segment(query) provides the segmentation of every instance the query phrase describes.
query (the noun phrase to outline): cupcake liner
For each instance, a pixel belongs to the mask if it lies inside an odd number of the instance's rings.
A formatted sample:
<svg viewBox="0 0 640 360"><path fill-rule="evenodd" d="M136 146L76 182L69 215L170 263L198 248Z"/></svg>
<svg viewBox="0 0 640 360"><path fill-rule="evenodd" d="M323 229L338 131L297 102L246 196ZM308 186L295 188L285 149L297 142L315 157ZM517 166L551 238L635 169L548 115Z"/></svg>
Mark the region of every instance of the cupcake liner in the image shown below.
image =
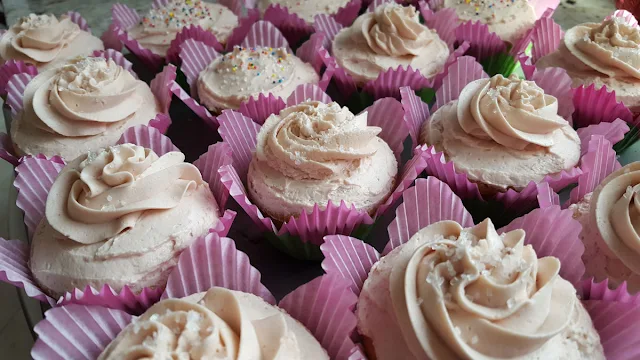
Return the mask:
<svg viewBox="0 0 640 360"><path fill-rule="evenodd" d="M251 26L247 35L241 44L244 47L250 48L259 47L286 48L291 53L291 49L286 39L280 31L272 23L261 20L255 23Z"/></svg>
<svg viewBox="0 0 640 360"><path fill-rule="evenodd" d="M112 29L115 35L126 48L133 54L151 70L154 71L161 68L165 61L163 57L155 54L148 49L144 48L138 41L129 36L127 32L122 28L115 25ZM111 13L113 17L117 14ZM114 7L117 5L122 5L120 4L115 4Z"/></svg>
<svg viewBox="0 0 640 360"><path fill-rule="evenodd" d="M583 173L578 179L578 186L571 190L570 197L570 203L578 203L586 194L593 192L598 185L610 174L622 167L617 160L616 152L612 149L612 144L601 136L591 136L588 140L586 153L582 157L580 162Z"/></svg>
<svg viewBox="0 0 640 360"><path fill-rule="evenodd" d="M412 236L421 229L431 224L445 220L456 221L464 227L473 226L473 219L464 206L461 199L454 193L448 185L434 177L429 177L425 179L417 179L414 186L405 191L402 197L403 201L397 209L395 218L388 227L389 241L384 250L383 255L387 254L395 248L409 241Z"/></svg>
<svg viewBox="0 0 640 360"><path fill-rule="evenodd" d="M558 6L561 0L529 0L529 2L534 8L538 19L544 16L545 12L550 13L551 16L555 10Z"/></svg>
<svg viewBox="0 0 640 360"><path fill-rule="evenodd" d="M579 285L585 270L581 257L584 252L584 246L579 236L582 228L579 222L573 219L573 212L569 210L563 210L558 206L553 206L542 209L537 209L513 221L508 225L498 230L499 234L517 229L523 229L526 233L525 243L532 246L536 252L538 257L553 256L559 259L561 263L560 275L575 286Z"/></svg>
<svg viewBox="0 0 640 360"><path fill-rule="evenodd" d="M166 57L167 62L174 63L179 63L180 59L179 55L181 50L181 45L188 39L198 41L214 49L219 52L223 51L223 47L219 42L213 33L205 30L201 27L197 25L191 25L182 29L171 42Z"/></svg>
<svg viewBox="0 0 640 360"><path fill-rule="evenodd" d="M261 276L259 271L251 265L248 256L244 253L237 250L233 240L225 237L221 237L213 233L198 238L189 248L182 252L175 270L170 274L165 291L162 296L163 299L170 298L179 298L206 291L213 287L223 287L229 289L253 294L262 298L270 304L275 304L275 299L266 287L260 283Z"/></svg>
<svg viewBox="0 0 640 360"><path fill-rule="evenodd" d="M112 23L117 27L123 29L127 29L139 23L140 17L135 9L132 9L123 4L117 3L112 6L111 12L112 14Z"/></svg>
<svg viewBox="0 0 640 360"><path fill-rule="evenodd" d="M406 68L399 66L395 69L389 69L380 73L376 79L368 82L363 86L363 91L373 95L374 99L379 99L387 97L400 98L400 86L407 86L414 90L418 90L431 86L430 82L427 78L423 76L419 70L415 70L410 66Z"/></svg>
<svg viewBox="0 0 640 360"><path fill-rule="evenodd" d="M323 269L327 274L341 277L349 282L350 289L357 295L359 295L363 285L368 276L371 269L375 263L379 260L381 255L370 245L358 239L352 237L341 235L329 235L324 238L325 242L320 247L324 257L321 265Z"/></svg>
<svg viewBox="0 0 640 360"><path fill-rule="evenodd" d="M213 194L218 204L221 208L225 208L229 195L221 180L221 176L217 170L223 166L232 164L232 153L231 149L227 143L221 142L209 146L208 151L200 156L194 163L194 164L200 171L204 180L208 183ZM226 234L222 234L224 237Z"/></svg>
<svg viewBox="0 0 640 360"><path fill-rule="evenodd" d="M108 60L112 60L118 65L122 67L131 73L134 77L134 78L138 79L138 75L134 72L132 63L126 59L122 53L116 50L110 49L104 50L97 50L93 52L92 57L100 57L104 58Z"/></svg>
<svg viewBox="0 0 640 360"><path fill-rule="evenodd" d="M332 100L321 88L313 84L303 84L298 86L297 86L293 93L289 96L286 102L288 106L293 106L306 101L318 101L329 104Z"/></svg>
<svg viewBox="0 0 640 360"><path fill-rule="evenodd" d="M536 70L537 70L534 64L532 64L532 58L524 54L522 54L518 56L518 61L523 73L527 79L531 79L533 75Z"/></svg>
<svg viewBox="0 0 640 360"><path fill-rule="evenodd" d="M483 70L482 66L471 56L461 56L452 64L448 67L446 75L443 77L441 86L436 89L436 102L432 111L434 112L442 106L454 100L457 100L460 93L465 86L471 82L479 79L488 78L488 76Z"/></svg>
<svg viewBox="0 0 640 360"><path fill-rule="evenodd" d="M169 90L176 96L188 107L201 119L202 119L213 129L217 129L219 125L217 117L213 116L208 110L207 108L201 105L186 92L178 83L174 81L169 87Z"/></svg>
<svg viewBox="0 0 640 360"><path fill-rule="evenodd" d="M346 26L340 23L333 17L329 15L325 14L321 14L314 17L314 22L313 27L316 33L323 33L326 37L326 44L325 48L329 50L331 49L331 45L335 37L339 31Z"/></svg>
<svg viewBox="0 0 640 360"><path fill-rule="evenodd" d="M349 288L349 283L343 279L337 276L323 275L301 286L283 298L278 305L293 317L302 323L316 338L332 359L348 359L357 348L352 339L357 325L357 319L353 311L357 302L357 297Z"/></svg>
<svg viewBox="0 0 640 360"><path fill-rule="evenodd" d="M630 129L630 125L621 119L617 119L610 123L606 122L587 126L587 127L577 129L577 132L582 142L582 154L586 153L587 148L584 144L588 144L589 139L593 136L602 136L610 143L614 145L624 139L626 133L628 133Z"/></svg>
<svg viewBox="0 0 640 360"><path fill-rule="evenodd" d="M260 18L260 12L256 9L247 9L247 15L238 19L238 26L233 30L226 43L226 50L228 51L232 50L234 46L239 45L244 40L252 25L257 22Z"/></svg>
<svg viewBox="0 0 640 360"><path fill-rule="evenodd" d="M339 92L342 94L345 99L348 99L351 95L357 91L357 87L353 79L346 73L344 69L339 66L336 61L329 53L324 47L319 50L319 54L323 61L326 66L327 70L333 74L333 81L334 79Z"/></svg>
<svg viewBox="0 0 640 360"><path fill-rule="evenodd" d="M104 284L100 291L90 286L86 286L84 290L74 289L70 292L67 292L57 301L56 306L64 306L73 304L77 305L100 306L105 308L122 310L132 314L141 314L149 307L158 301L163 291L163 288L145 288L138 294L134 293L126 284L119 293L108 285Z"/></svg>
<svg viewBox="0 0 640 360"><path fill-rule="evenodd" d="M44 293L40 289L33 279L28 263L30 251L29 244L23 241L17 240L6 240L0 237L0 280L10 284L19 288L23 288L26 294L30 297L53 306L56 302L55 300Z"/></svg>
<svg viewBox="0 0 640 360"><path fill-rule="evenodd" d="M113 339L135 318L123 311L96 306L71 305L48 310L45 314L45 319L39 322L34 329L38 337L31 351L32 358L36 360L55 360L60 359L95 360Z"/></svg>
<svg viewBox="0 0 640 360"><path fill-rule="evenodd" d="M399 160L404 147L404 141L409 134L409 129L407 125L404 121L404 110L401 103L394 98L386 97L377 100L369 107L363 111L368 113L367 122L368 126L378 126L383 130L377 135L386 142ZM387 125L392 123L394 126Z"/></svg>
<svg viewBox="0 0 640 360"><path fill-rule="evenodd" d="M608 279L598 283L592 278L583 280L578 289L579 296L585 301L603 301L627 303L638 305L640 302L640 294L630 295L627 289L627 282L622 282L616 289L612 289L609 283Z"/></svg>
<svg viewBox="0 0 640 360"><path fill-rule="evenodd" d="M80 13L73 11L69 11L62 15L67 15L71 21L78 25L81 30L91 33L91 29L89 27L87 22L80 14Z"/></svg>
<svg viewBox="0 0 640 360"><path fill-rule="evenodd" d="M252 158L252 154L255 148L257 140L257 135L260 129L260 125L256 123L251 119L238 112L230 110L225 110L218 118L220 125L218 131L223 140L232 148L233 167L243 176L242 181L246 180L246 175Z"/></svg>
<svg viewBox="0 0 640 360"><path fill-rule="evenodd" d="M558 115L572 123L571 119L574 112L574 105L573 101L574 97L574 90L572 87L572 81L565 69L559 68L547 68L545 69L535 71L531 79L533 81L549 95L554 96L558 102Z"/></svg>
<svg viewBox="0 0 640 360"><path fill-rule="evenodd" d="M170 64L165 66L160 73L158 73L150 83L150 88L162 109L163 113L168 114L169 109L172 98L172 92L170 89L171 85L175 82L177 69L174 65Z"/></svg>
<svg viewBox="0 0 640 360"><path fill-rule="evenodd" d="M343 7L339 8L337 12L333 16L337 22L344 26L350 26L354 21L357 17L362 6L362 0L352 0Z"/></svg>
<svg viewBox="0 0 640 360"><path fill-rule="evenodd" d="M544 208L552 206L560 206L560 202L559 195L555 192L551 188L548 183L542 183L538 185L538 193L537 198L540 208Z"/></svg>
<svg viewBox="0 0 640 360"><path fill-rule="evenodd" d="M408 87L401 87L400 90L401 103L404 110L404 120L409 129L409 134L411 137L413 144L417 144L419 140L419 136L422 125L430 116L429 107L426 103L424 103L420 97L418 97L412 89Z"/></svg>
<svg viewBox="0 0 640 360"><path fill-rule="evenodd" d="M426 149L428 155L426 158L427 166L426 170L427 174L433 176L447 184L452 189L455 194L464 200L475 199L484 200L477 185L469 180L466 173L460 173L456 172L453 162L445 160L444 154L441 152L437 152L433 146L427 148L427 145L423 145L422 148Z"/></svg>
<svg viewBox="0 0 640 360"><path fill-rule="evenodd" d="M244 1L238 0L219 0L218 3L226 7L239 17L243 14L244 6Z"/></svg>
<svg viewBox="0 0 640 360"><path fill-rule="evenodd" d="M129 143L139 145L152 150L159 156L161 156L169 152L180 150L173 144L169 138L164 135L156 128L143 125L139 125L137 126L131 127L126 130L116 144L124 144Z"/></svg>
<svg viewBox="0 0 640 360"><path fill-rule="evenodd" d="M463 43L458 45L458 46L449 56L442 71L432 78L432 88L437 89L441 87L444 78L448 75L448 71L451 65L455 63L458 59L464 55L470 46L468 42L464 41Z"/></svg>
<svg viewBox="0 0 640 360"><path fill-rule="evenodd" d="M11 111L12 117L14 117L23 110L23 100L24 92L28 84L35 76L27 73L20 73L12 76L9 80L6 86L7 93L6 104L10 107Z"/></svg>
<svg viewBox="0 0 640 360"><path fill-rule="evenodd" d="M157 9L167 5L171 2L168 0L154 0L152 3L152 7L153 9Z"/></svg>
<svg viewBox="0 0 640 360"><path fill-rule="evenodd" d="M8 134L0 132L0 158L15 166L19 165L19 159L13 154L14 152L13 145L10 138Z"/></svg>
<svg viewBox="0 0 640 360"><path fill-rule="evenodd" d="M426 7L424 2L420 2L420 11L425 21L425 25L430 28L435 30L440 38L449 45L450 51L453 51L455 43L457 39L456 34L456 30L459 25L459 19L454 9L452 8L446 8L441 10L436 13Z"/></svg>
<svg viewBox="0 0 640 360"><path fill-rule="evenodd" d="M38 71L36 67L30 64L25 63L21 61L9 60L0 66L0 96L6 96L8 91L7 86L8 82L14 75L24 73L33 76L37 75Z"/></svg>
<svg viewBox="0 0 640 360"><path fill-rule="evenodd" d="M574 126L580 128L595 124L606 123L610 123L619 118L628 123L633 123L633 115L629 109L621 102L616 101L615 91L609 92L605 86L597 90L593 84L587 87L581 86L576 89L573 99L575 108L574 117Z"/></svg>
<svg viewBox="0 0 640 360"><path fill-rule="evenodd" d="M517 191L510 189L503 193L500 193L495 196L495 200L501 203L504 207L504 213L511 213L520 214L540 206L539 199L542 184L547 184L552 191L559 191L570 185L576 183L578 178L582 173L581 169L574 167L568 171L564 170L557 174L545 176L542 181L538 183L531 181L524 189Z"/></svg>
<svg viewBox="0 0 640 360"><path fill-rule="evenodd" d="M179 56L181 60L181 71L185 74L189 87L190 85L191 92L195 92L195 83L201 71L205 69L208 65L220 55L214 48L200 41L192 39L186 39L180 46Z"/></svg>
<svg viewBox="0 0 640 360"><path fill-rule="evenodd" d="M632 13L626 10L617 10L605 18L605 20L608 20L614 17L620 18L624 19L624 22L629 25L633 27L639 27L638 22L637 20Z"/></svg>
<svg viewBox="0 0 640 360"><path fill-rule="evenodd" d="M322 59L319 54L319 51L322 47L325 41L326 37L323 33L315 33L310 36L310 39L301 45L296 51L296 56L302 60L312 65L315 71L320 74L322 69L323 63ZM326 86L323 87L326 89Z"/></svg>
<svg viewBox="0 0 640 360"><path fill-rule="evenodd" d="M561 27L549 17L541 17L535 24L531 34L531 40L533 44L532 53L532 61L534 64L541 58L557 50L563 38L564 34Z"/></svg>
<svg viewBox="0 0 640 360"><path fill-rule="evenodd" d="M251 97L240 105L238 112L246 116L261 125L263 124L267 117L268 117L272 114L276 114L286 107L284 100L280 97L276 97L270 93L266 96L260 92L258 98Z"/></svg>
<svg viewBox="0 0 640 360"><path fill-rule="evenodd" d="M273 3L268 6L263 15L263 19L271 23L280 30L289 43L294 45L300 42L300 40L310 35L314 31L313 27L309 25L295 13L291 13L287 7Z"/></svg>
<svg viewBox="0 0 640 360"><path fill-rule="evenodd" d="M506 45L498 35L489 31L488 25L477 22L464 22L455 29L455 35L457 42L461 43L468 40L470 47L466 54L472 56L479 60L482 60L498 53L506 52Z"/></svg>

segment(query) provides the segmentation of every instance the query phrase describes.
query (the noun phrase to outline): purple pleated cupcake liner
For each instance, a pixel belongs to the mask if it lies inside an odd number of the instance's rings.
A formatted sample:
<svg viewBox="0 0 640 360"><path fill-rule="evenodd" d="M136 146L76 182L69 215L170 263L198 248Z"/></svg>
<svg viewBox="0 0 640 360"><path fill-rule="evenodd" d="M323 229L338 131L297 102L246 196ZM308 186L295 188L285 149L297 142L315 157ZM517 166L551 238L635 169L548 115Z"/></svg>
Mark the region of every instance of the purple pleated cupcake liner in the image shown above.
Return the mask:
<svg viewBox="0 0 640 360"><path fill-rule="evenodd" d="M452 50L457 39L456 36L457 29L459 26L459 19L454 9L450 8L443 9L437 12L437 13L426 6L426 2L420 2L419 10L425 21L425 25L430 28L435 30L440 38L449 45L450 52Z"/></svg>
<svg viewBox="0 0 640 360"><path fill-rule="evenodd" d="M609 92L605 85L596 91L594 84L587 87L581 86L576 89L573 99L575 109L574 116L574 125L579 128L586 127L590 125L605 123L611 123L617 119L621 119L628 123L633 123L633 114L623 103L617 101L615 91Z"/></svg>
<svg viewBox="0 0 640 360"><path fill-rule="evenodd" d="M71 21L78 25L80 29L89 33L91 33L91 30L88 25L88 22L84 19L80 13L73 11L69 11L62 15L64 15L68 16Z"/></svg>
<svg viewBox="0 0 640 360"><path fill-rule="evenodd" d="M531 31L531 40L533 45L532 52L532 59L534 64L541 58L557 50L560 45L564 35L562 28L549 17L544 17L536 21L533 29Z"/></svg>
<svg viewBox="0 0 640 360"><path fill-rule="evenodd" d="M29 75L33 77L39 74L37 68L33 65L25 63L22 61L9 60L0 66L0 96L6 97L8 92L8 88L7 86L9 81L14 75L21 74L25 74Z"/></svg>
<svg viewBox="0 0 640 360"><path fill-rule="evenodd" d="M260 12L256 9L248 9L247 15L242 17L238 19L238 25L233 31L227 40L226 46L226 50L228 51L232 50L234 46L239 45L246 37L250 29L256 22L260 20Z"/></svg>
<svg viewBox="0 0 640 360"><path fill-rule="evenodd" d="M197 25L191 25L186 27L177 34L175 38L171 43L168 50L167 49L166 61L170 63L178 64L180 59L179 54L181 50L181 45L188 39L194 40L203 43L219 52L223 51L223 47L219 42L213 33L210 32Z"/></svg>
<svg viewBox="0 0 640 360"><path fill-rule="evenodd" d="M275 4L271 3L266 9L263 16L264 21L268 21L277 27L282 33L289 43L295 46L302 39L309 36L314 30L312 26L310 25L296 14L292 12L286 7L279 4Z"/></svg>
<svg viewBox="0 0 640 360"><path fill-rule="evenodd" d="M412 89L408 87L402 87L399 89L402 106L405 109L404 120L409 130L409 134L411 137L413 144L418 144L420 131L422 125L430 116L429 106L418 97Z"/></svg>
<svg viewBox="0 0 640 360"><path fill-rule="evenodd" d="M545 14L550 12L551 16L555 10L558 6L561 0L529 0L529 2L534 8L538 19L542 18Z"/></svg>
<svg viewBox="0 0 640 360"><path fill-rule="evenodd" d="M60 299L54 299L47 295L45 291L39 288L29 268L29 253L27 244L16 240L9 241L0 239L0 267L1 279L25 290L28 296L33 297L53 305L70 304L99 305L136 313L158 300L163 289L153 288L143 289L139 294L135 294L126 286L119 292L106 285L99 290L89 287L83 289L75 289L67 293ZM35 229L44 217L47 195L57 175L65 165L63 160L59 158L48 159L43 157L27 157L16 168L17 175L14 184L18 191L16 204L24 213L24 219L30 238L33 234ZM177 150L170 140L153 127L138 126L127 129L118 143L134 143L150 148L160 155ZM205 158L198 163L199 167L205 169L217 169L225 163L224 147L211 147ZM216 171L203 172L203 179L209 182L215 197L221 200L220 209L224 209L227 196L223 187L214 183L220 179ZM220 236L226 236L235 217L235 211L225 210L215 225L210 231Z"/></svg>
<svg viewBox="0 0 640 360"><path fill-rule="evenodd" d="M458 42L466 41L471 45L466 54L472 56L475 58L481 60L496 54L506 52L506 44L497 34L490 32L487 24L484 24L478 21L479 22L465 22L463 23L455 29L455 36Z"/></svg>
<svg viewBox="0 0 640 360"><path fill-rule="evenodd" d="M624 22L628 24L633 27L639 27L638 22L637 20L632 13L626 10L617 10L605 18L605 20L608 20L614 17L621 18L625 21Z"/></svg>

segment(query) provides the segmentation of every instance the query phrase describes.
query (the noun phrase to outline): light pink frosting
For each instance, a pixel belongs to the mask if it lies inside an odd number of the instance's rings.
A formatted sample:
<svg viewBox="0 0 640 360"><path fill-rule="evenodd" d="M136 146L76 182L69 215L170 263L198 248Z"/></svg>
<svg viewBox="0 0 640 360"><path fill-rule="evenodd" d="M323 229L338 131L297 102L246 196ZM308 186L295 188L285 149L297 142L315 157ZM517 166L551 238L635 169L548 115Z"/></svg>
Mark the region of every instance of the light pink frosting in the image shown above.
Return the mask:
<svg viewBox="0 0 640 360"><path fill-rule="evenodd" d="M81 55L88 55L97 50L103 50L104 48L101 40L82 30L65 15L58 20L54 15L39 15L32 14L21 19L6 32L0 39L0 57L3 62L9 60L20 60L37 65L40 70L53 67L68 58Z"/></svg>
<svg viewBox="0 0 640 360"><path fill-rule="evenodd" d="M238 360L329 360L327 353L307 330L299 323L277 307L269 305L256 295L214 287L206 292L179 299L167 299L156 304L125 328L108 346L98 358L99 360L152 358L157 359L213 359Z"/></svg>
<svg viewBox="0 0 640 360"><path fill-rule="evenodd" d="M489 219L473 227L464 229L456 222L444 221L433 224L417 232L408 243L396 249L382 259L379 266L373 268L359 301L359 329L373 341L377 359L513 359L604 359L598 336L576 296L576 292L571 284L559 276L560 261L552 256L538 259L533 247L525 244L525 232L520 229L499 235ZM383 310L394 318L392 322L373 327L372 306L381 304L380 299L389 298L391 307ZM392 339L385 340L383 333L394 334ZM573 337L569 335L577 332L582 335ZM371 288L376 281L380 287ZM380 314L382 320L386 315Z"/></svg>
<svg viewBox="0 0 640 360"><path fill-rule="evenodd" d="M146 286L163 285L156 278L176 263L178 254L197 236L203 234L217 222L218 208L208 187L195 166L184 162L184 154L177 152L170 152L160 157L151 150L133 144L125 144L86 154L71 162L59 173L48 194L44 219L36 231L33 242L31 269L39 283L55 294L88 285L100 286L106 282L117 289L128 283L136 288L142 283Z"/></svg>
<svg viewBox="0 0 640 360"><path fill-rule="evenodd" d="M250 165L248 176L249 193L260 208L275 218L283 220L304 210L312 210L315 204L325 206L329 200L336 204L343 200L349 205L354 204L358 209L372 211L385 200L392 189L397 171L397 163L389 146L377 136L382 129L375 127L367 126L367 113L354 116L347 108L334 103L307 102L287 108L276 114L270 116L260 130L255 154Z"/></svg>
<svg viewBox="0 0 640 360"><path fill-rule="evenodd" d="M290 13L296 14L299 17L307 22L308 24L313 25L315 16L322 14L332 15L337 13L339 9L349 4L351 0L257 0L257 7L263 15L270 5L279 5L288 9Z"/></svg>
<svg viewBox="0 0 640 360"><path fill-rule="evenodd" d="M88 57L70 60L63 66L40 74L30 82L25 91L23 103L24 109L12 127L12 139L18 153L54 155L60 155L67 159L76 157L87 151L114 144L127 127L142 124L146 124L160 112L157 102L148 86L143 82L134 78L130 72L114 62L100 57Z"/></svg>
<svg viewBox="0 0 640 360"><path fill-rule="evenodd" d="M379 6L372 12L368 12L357 18L353 25L340 31L336 36L333 46L333 52L339 65L344 68L359 84L377 78L380 72L391 68L395 69L399 66L405 67L409 66L420 71L426 77L433 77L442 70L449 55L449 50L447 44L439 38L438 34L420 23L418 13L413 6L404 7L394 2L389 2Z"/></svg>

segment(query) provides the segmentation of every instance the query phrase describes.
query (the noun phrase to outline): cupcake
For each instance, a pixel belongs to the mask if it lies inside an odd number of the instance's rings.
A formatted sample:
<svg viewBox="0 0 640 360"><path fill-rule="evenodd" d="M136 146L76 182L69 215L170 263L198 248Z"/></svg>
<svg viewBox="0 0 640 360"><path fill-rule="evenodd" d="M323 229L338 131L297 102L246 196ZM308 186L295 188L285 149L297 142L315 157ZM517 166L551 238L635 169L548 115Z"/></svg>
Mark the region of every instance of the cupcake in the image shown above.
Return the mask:
<svg viewBox="0 0 640 360"><path fill-rule="evenodd" d="M488 195L513 189L519 191L527 187L530 182L539 182L549 175L555 175L574 168L580 160L581 150L580 138L569 122L559 115L558 98L548 94L534 82L520 79L513 75L507 78L497 75L491 78L471 81L461 91L458 99L449 102L438 108L428 121L424 122L420 134L420 141L443 153L446 160L454 163L457 170L467 174L470 181L478 184L481 193Z"/></svg>
<svg viewBox="0 0 640 360"><path fill-rule="evenodd" d="M537 68L558 67L564 68L571 78L575 87L582 85L586 87L593 85L598 89L604 87L615 92L617 100L622 102L634 111L640 109L640 56L638 52L640 48L640 29L634 19L635 24L630 23L625 19L615 15L599 23L586 23L575 26L567 31L556 50L537 60L535 64Z"/></svg>
<svg viewBox="0 0 640 360"><path fill-rule="evenodd" d="M368 12L358 17L352 26L343 29L335 36L332 47L333 55L338 65L344 69L353 79L357 85L361 86L370 81L377 79L380 74L389 70L401 67L410 67L418 71L426 78L432 78L443 70L450 54L449 45L439 37L435 30L430 29L420 23L418 13L413 6L405 7L393 2L380 5L374 11Z"/></svg>
<svg viewBox="0 0 640 360"><path fill-rule="evenodd" d="M69 15L64 15L59 18L50 14L39 15L31 14L22 18L0 37L0 65L10 60L19 61L36 66L39 71L44 71L61 65L70 58L89 55L98 50L104 50L104 46L101 40L90 33L86 27L84 29L74 22Z"/></svg>
<svg viewBox="0 0 640 360"><path fill-rule="evenodd" d="M139 24L127 29L129 36L138 42L141 46L162 57L166 56L172 41L176 38L177 34L187 27L192 26L198 26L214 35L220 44L224 45L234 29L238 26L238 16L228 8L218 3L210 3L198 0L170 0L165 4L154 8L141 18Z"/></svg>
<svg viewBox="0 0 640 360"><path fill-rule="evenodd" d="M22 108L15 114L11 129L11 137L15 152L18 156L43 154L48 157L58 155L66 159L74 159L82 154L112 145L119 139L126 129L136 125L146 125L164 110L162 101L156 97L148 85L141 81L131 72L112 59L96 56L75 58L66 61L58 67L41 72L27 84L19 104Z"/></svg>
<svg viewBox="0 0 640 360"><path fill-rule="evenodd" d="M118 293L126 285L136 294L144 288L162 288L181 251L188 247L196 237L206 234L219 223L220 208L197 167L184 161L184 154L173 150L160 156L153 150L132 144L122 144L87 153L69 162L59 173L47 195L44 216L35 230L32 243L29 265L35 281L49 296L56 298L75 288L99 288L107 284Z"/></svg>
<svg viewBox="0 0 640 360"><path fill-rule="evenodd" d="M556 359L605 359L598 333L594 328L590 316L576 295L575 287L559 275L561 265L559 259L551 256L539 258L532 245L525 245L525 230L519 229L498 234L489 218L477 225L466 228L454 221L436 222L415 233L408 242L392 250L373 266L362 288L357 305L358 329L363 338L365 350L370 357L380 360L391 359L475 359L479 358Z"/></svg>
<svg viewBox="0 0 640 360"><path fill-rule="evenodd" d="M317 101L311 101L288 107L266 119L257 136L257 145L248 170L247 181L250 198L264 214L278 221L283 222L304 212L311 212L317 205L324 207L329 200L335 204L342 202L373 215L394 189L398 166L395 156L388 144L378 136L382 128L367 125L367 112L356 115L334 102L327 104Z"/></svg>
<svg viewBox="0 0 640 360"><path fill-rule="evenodd" d="M304 0L300 1L294 0L257 0L257 7L264 16L266 10L271 6L277 5L288 9L290 13L294 14L308 24L313 24L316 15L324 14L329 15L335 15L342 8L343 8L353 0L330 0L314 1Z"/></svg>
<svg viewBox="0 0 640 360"><path fill-rule="evenodd" d="M304 84L318 84L320 78L313 67L288 51L285 47L278 48L264 47L243 47L235 46L232 52L216 58L198 74L196 84L197 94L201 103L214 112L219 112L225 109L238 109L242 103L251 98L257 99L260 94L271 94L277 97L287 98L298 86Z"/></svg>

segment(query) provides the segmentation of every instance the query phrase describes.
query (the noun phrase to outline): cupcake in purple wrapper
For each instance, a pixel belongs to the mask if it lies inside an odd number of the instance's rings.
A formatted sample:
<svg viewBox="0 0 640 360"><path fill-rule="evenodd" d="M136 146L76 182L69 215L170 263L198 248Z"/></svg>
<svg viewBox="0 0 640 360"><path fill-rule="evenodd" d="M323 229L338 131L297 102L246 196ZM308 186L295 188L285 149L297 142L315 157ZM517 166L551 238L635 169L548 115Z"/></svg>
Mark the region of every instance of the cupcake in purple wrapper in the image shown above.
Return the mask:
<svg viewBox="0 0 640 360"><path fill-rule="evenodd" d="M148 85L139 79L123 55L113 50L97 52L92 56L68 59L57 67L33 76L28 73L15 74L9 79L7 103L11 109L13 120L10 129L12 148L6 150L17 157L41 154L47 157L59 156L70 161L82 154L115 144L128 128L138 125L152 125L164 132L171 123L167 113L171 98L168 86L175 78L175 67L169 67Z"/></svg>
<svg viewBox="0 0 640 360"><path fill-rule="evenodd" d="M350 326L355 344L345 348L335 359L361 358L390 359L516 358L521 359L633 359L629 352L619 351L615 344L638 345L637 322L620 320L620 313L636 319L640 314L637 301L622 288L614 292L603 290L599 284L580 282L585 269L581 259L583 249L578 234L581 225L571 217L571 211L555 206L535 210L501 229L496 229L488 218L476 225L458 197L442 182L430 177L417 180L415 187L408 189L389 229L390 242L382 254L360 240L344 236L328 236L322 248L325 258L322 266L328 274L313 282L322 282L314 294L320 300L332 293L341 293L347 286L359 298L355 306L347 295L333 302L336 314L352 308L356 321L337 325L328 330L344 331ZM322 309L308 308L310 319L319 311L328 316L326 306Z"/></svg>
<svg viewBox="0 0 640 360"><path fill-rule="evenodd" d="M49 160L42 156L25 159L16 169L17 204L25 213L25 222L31 238L31 250L26 252L13 250L27 245L19 242L2 240L2 259L0 269L4 280L25 288L28 295L53 304L61 297L78 299L115 308L133 308L161 292L181 252L199 236L214 232L225 236L236 213L224 210L227 196L222 192L218 174L209 170L227 163L228 149L223 145L210 147L206 160L196 163L201 169L184 161L184 157L171 142L154 128L138 126L127 130L117 145L86 153L66 164L57 159ZM101 288L107 295L91 298Z"/></svg>
<svg viewBox="0 0 640 360"><path fill-rule="evenodd" d="M236 249L233 240L212 234L200 238L181 255L175 271L171 274L166 290L158 303L146 306L138 318L121 311L97 306L67 305L47 311L44 319L34 328L39 337L30 353L34 359L119 359L144 355L148 357L251 359L327 360L336 356L341 348L348 345L348 333L334 330L329 337L324 331L337 319L320 317L308 322L306 298L317 290L317 284L306 284L286 295L278 305L268 289L260 283L260 273L252 267L247 256ZM313 304L320 307L337 299L334 294L317 300ZM343 315L351 315L346 310Z"/></svg>

